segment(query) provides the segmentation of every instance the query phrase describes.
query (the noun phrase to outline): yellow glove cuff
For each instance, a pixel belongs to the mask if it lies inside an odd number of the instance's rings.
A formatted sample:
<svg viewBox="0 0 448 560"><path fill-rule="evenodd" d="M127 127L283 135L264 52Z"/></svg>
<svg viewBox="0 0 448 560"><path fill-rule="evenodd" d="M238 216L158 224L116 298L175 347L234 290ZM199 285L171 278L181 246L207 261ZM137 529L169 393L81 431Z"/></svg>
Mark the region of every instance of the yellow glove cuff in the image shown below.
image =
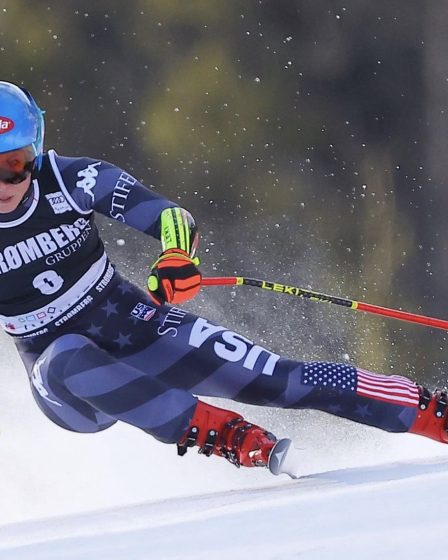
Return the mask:
<svg viewBox="0 0 448 560"><path fill-rule="evenodd" d="M195 251L191 245L196 233L192 229L196 229L194 221L190 213L184 209L179 207L169 208L162 211L160 218L161 222L161 239L163 251L171 249L180 249L184 251L189 255Z"/></svg>

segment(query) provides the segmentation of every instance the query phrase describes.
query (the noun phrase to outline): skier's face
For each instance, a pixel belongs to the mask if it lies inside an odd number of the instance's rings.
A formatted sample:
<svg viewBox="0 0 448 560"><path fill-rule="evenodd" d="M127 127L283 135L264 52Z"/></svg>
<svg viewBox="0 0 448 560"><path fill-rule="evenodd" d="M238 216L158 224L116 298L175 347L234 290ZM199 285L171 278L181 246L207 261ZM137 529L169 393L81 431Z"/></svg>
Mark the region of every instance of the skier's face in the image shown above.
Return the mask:
<svg viewBox="0 0 448 560"><path fill-rule="evenodd" d="M29 145L18 149L0 153L0 213L8 213L14 211L20 203L30 185L31 179L31 172L36 155L33 146Z"/></svg>
<svg viewBox="0 0 448 560"><path fill-rule="evenodd" d="M30 185L31 181L31 173L28 173L24 180L16 184L11 184L0 180L0 214L8 213L14 211L18 207Z"/></svg>

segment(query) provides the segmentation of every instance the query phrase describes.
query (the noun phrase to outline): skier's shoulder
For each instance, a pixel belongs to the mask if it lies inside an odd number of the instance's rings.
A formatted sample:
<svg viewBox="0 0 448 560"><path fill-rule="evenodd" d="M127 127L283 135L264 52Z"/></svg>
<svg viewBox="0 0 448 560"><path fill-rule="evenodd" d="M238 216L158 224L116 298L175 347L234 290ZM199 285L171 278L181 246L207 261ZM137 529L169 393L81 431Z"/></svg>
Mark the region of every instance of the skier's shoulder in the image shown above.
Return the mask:
<svg viewBox="0 0 448 560"><path fill-rule="evenodd" d="M99 158L95 158L83 156L68 156L58 154L55 150L51 149L45 154L44 159L47 159L49 165L52 167L53 171L61 177L67 185L74 184L78 181L86 177L96 177L104 171L114 169L118 170L118 168L112 164Z"/></svg>
<svg viewBox="0 0 448 560"><path fill-rule="evenodd" d="M118 167L106 161L99 158L60 155L54 150L49 150L44 157L44 165L51 169L65 194L69 196L75 204L85 211L90 209L95 198L94 191L108 191L123 171Z"/></svg>

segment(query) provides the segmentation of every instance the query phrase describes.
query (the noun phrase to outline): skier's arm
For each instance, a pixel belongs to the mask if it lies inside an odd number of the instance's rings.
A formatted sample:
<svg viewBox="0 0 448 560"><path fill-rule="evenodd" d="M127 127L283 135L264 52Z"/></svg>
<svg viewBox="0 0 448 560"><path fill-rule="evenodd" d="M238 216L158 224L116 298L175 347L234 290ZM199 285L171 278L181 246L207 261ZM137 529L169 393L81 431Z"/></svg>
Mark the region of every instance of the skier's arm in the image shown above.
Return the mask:
<svg viewBox="0 0 448 560"><path fill-rule="evenodd" d="M92 209L97 212L110 217L144 233L161 240L161 216L164 210L176 205L153 190L146 187L126 172L119 170L120 172L113 183L99 184Z"/></svg>
<svg viewBox="0 0 448 560"><path fill-rule="evenodd" d="M49 155L52 166L64 192L72 204L79 212L88 214L95 211L115 219L160 240L162 244L162 253L152 267L148 282L149 293L156 303L181 303L195 296L200 289L201 275L196 266L199 260L194 257L198 240L197 228L194 220L189 212L146 187L125 171L107 162L84 158L70 158L58 156L54 151L50 151Z"/></svg>
<svg viewBox="0 0 448 560"><path fill-rule="evenodd" d="M88 214L94 211L112 218L153 237L161 240L161 213L166 209L177 205L145 186L124 170L114 165L104 161L87 158L72 158L57 155L53 150L49 154L55 174L59 177L61 186L72 205L82 213Z"/></svg>

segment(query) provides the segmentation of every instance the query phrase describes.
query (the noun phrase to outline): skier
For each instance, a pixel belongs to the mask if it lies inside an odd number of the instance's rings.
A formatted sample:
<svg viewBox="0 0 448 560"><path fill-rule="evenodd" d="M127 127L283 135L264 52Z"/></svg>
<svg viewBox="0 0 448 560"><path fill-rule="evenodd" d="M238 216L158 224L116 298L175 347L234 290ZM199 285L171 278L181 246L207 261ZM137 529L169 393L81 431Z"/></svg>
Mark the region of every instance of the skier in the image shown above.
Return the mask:
<svg viewBox="0 0 448 560"><path fill-rule="evenodd" d="M8 82L0 82L0 321L4 330L12 337L28 373L34 398L45 415L59 426L77 432L98 432L121 420L143 430L163 442L177 445L180 456L193 445L206 455L221 455L237 466L268 466L272 472L293 474L297 459L289 439L278 441L272 433L243 419L240 414L204 403L196 395L222 397L240 402L272 407L317 409L391 432L411 432L448 443L447 394L442 391L431 392L403 376L381 376L347 364L296 361L282 357L236 333L176 306L197 295L202 284L196 254L198 239L197 227L191 213L142 185L126 171L99 159L60 156L53 150L43 153L44 129L43 112L28 91ZM162 252L150 270L147 294L123 278L110 263L94 222L94 212L102 213L161 241Z"/></svg>

